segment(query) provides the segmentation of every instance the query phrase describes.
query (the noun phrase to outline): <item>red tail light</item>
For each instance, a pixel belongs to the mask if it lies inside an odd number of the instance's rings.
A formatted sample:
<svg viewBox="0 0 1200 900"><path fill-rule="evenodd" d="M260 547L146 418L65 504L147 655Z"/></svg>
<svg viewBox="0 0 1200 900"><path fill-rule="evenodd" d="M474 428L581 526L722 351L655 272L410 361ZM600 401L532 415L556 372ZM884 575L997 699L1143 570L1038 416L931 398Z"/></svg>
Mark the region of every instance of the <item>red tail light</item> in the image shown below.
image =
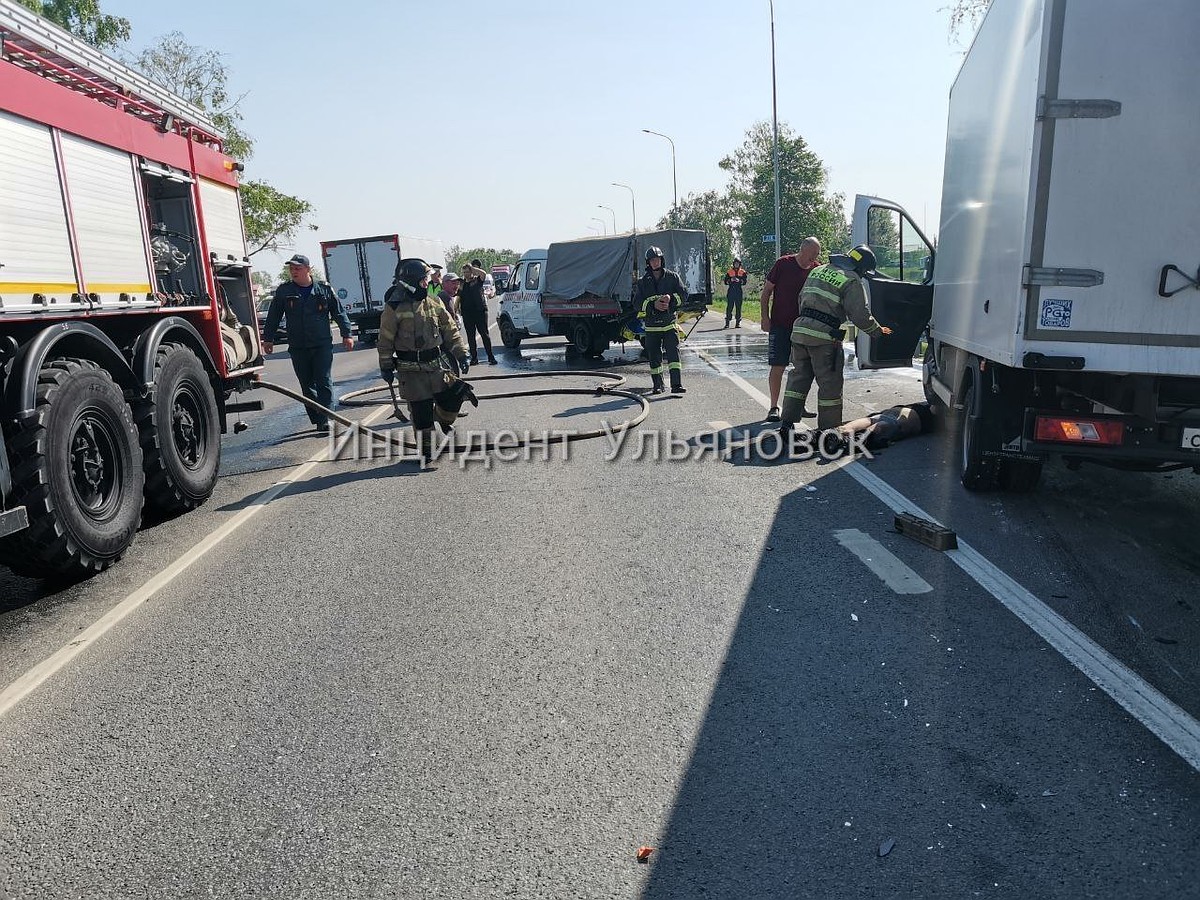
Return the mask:
<svg viewBox="0 0 1200 900"><path fill-rule="evenodd" d="M1037 416L1035 426L1035 439L1039 442L1070 443L1118 446L1123 443L1125 427L1123 422L1118 420L1070 418L1060 417Z"/></svg>

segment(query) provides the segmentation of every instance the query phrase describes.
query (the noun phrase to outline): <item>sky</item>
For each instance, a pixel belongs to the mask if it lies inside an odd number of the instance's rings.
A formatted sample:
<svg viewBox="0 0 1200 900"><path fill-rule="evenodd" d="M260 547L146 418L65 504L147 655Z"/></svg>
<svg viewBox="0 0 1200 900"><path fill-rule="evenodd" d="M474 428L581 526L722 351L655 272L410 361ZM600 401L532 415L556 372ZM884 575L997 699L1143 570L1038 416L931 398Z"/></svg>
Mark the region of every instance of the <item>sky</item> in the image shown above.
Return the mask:
<svg viewBox="0 0 1200 900"><path fill-rule="evenodd" d="M608 0L602 3L537 0L464 0L320 3L303 0L214 0L185 4L101 0L102 10L131 20L131 52L176 29L191 43L222 52L255 151L245 174L312 202L317 230L300 233L293 249L319 259L319 241L395 233L472 247L527 249L608 229L628 230L653 226L673 201L671 145L641 129L659 131L673 139L679 196L726 186L718 161L742 143L746 130L772 115L770 7L767 0ZM778 118L802 136L828 167L831 190L844 194L849 208L857 192L898 200L932 236L937 227L949 91L965 47L948 36L948 0L776 0L775 33ZM256 268L277 269L260 255Z"/></svg>

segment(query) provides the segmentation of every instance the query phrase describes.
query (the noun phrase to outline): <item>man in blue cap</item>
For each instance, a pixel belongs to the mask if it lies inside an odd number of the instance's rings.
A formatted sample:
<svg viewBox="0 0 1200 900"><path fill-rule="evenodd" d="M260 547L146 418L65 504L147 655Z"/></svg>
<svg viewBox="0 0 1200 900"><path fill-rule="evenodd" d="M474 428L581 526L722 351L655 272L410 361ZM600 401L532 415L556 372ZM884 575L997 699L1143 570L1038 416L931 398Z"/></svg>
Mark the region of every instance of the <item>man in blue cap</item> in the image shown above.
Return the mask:
<svg viewBox="0 0 1200 900"><path fill-rule="evenodd" d="M296 254L285 263L292 279L277 288L269 308L263 332L263 351L268 354L272 352L281 318L286 316L289 354L302 393L322 406L331 408L333 400L331 369L333 354L329 323L336 322L341 334L343 347L347 350L353 349L350 320L333 290L326 284L313 280L309 258L301 254ZM326 434L330 431L327 416L322 412L306 407L307 414L318 433Z"/></svg>

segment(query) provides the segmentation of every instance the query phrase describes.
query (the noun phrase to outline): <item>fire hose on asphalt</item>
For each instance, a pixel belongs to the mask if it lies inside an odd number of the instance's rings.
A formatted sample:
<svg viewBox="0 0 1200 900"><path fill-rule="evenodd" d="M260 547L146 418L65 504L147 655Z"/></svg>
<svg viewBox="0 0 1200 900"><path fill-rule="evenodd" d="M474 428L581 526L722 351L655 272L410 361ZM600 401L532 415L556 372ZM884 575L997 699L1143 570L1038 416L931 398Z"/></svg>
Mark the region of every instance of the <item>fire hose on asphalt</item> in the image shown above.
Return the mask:
<svg viewBox="0 0 1200 900"><path fill-rule="evenodd" d="M486 381L496 381L526 378L595 376L605 381L593 388L557 388L502 392L476 396L479 401L524 397L562 395L579 395L595 397L623 397L640 404L640 410L634 417L594 429L582 431L554 431L536 440L537 445L574 442L618 434L638 426L648 417L650 410L649 402L640 394L620 388L627 382L623 375L591 370L534 372L488 375L462 380L470 384ZM259 379L257 386L271 390L321 412L333 420L349 428L356 428L413 451L419 450L418 445L390 431L377 430L345 417L289 388ZM454 444L451 448L455 453L486 452L502 449L506 450L531 445L535 441L528 439L498 443L494 441L466 445ZM358 407L379 405L388 401L369 401L360 398L388 391L387 385L353 391L337 399L341 406Z"/></svg>

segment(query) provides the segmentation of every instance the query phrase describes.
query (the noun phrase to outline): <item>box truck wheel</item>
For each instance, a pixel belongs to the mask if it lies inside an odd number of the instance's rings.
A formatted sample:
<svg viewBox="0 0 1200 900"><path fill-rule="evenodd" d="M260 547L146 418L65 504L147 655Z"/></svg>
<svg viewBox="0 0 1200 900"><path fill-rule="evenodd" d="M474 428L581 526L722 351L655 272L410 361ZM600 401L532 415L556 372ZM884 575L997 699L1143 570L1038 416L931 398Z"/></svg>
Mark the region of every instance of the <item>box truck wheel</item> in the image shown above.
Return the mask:
<svg viewBox="0 0 1200 900"><path fill-rule="evenodd" d="M515 350L519 348L522 338L517 332L510 318L506 315L499 318L498 324L502 344L509 349Z"/></svg>
<svg viewBox="0 0 1200 900"><path fill-rule="evenodd" d="M982 401L978 388L977 373L967 378L964 392L962 421L959 433L961 469L960 477L962 485L971 491L984 491L993 489L996 485L996 463L983 457L982 436L983 430L981 413Z"/></svg>
<svg viewBox="0 0 1200 900"><path fill-rule="evenodd" d="M152 397L138 404L136 410L146 477L145 496L149 507L169 515L196 508L211 496L216 484L220 461L219 413L210 379L200 360L192 350L182 344L164 343L157 351L154 375L155 388Z"/></svg>
<svg viewBox="0 0 1200 900"><path fill-rule="evenodd" d="M14 504L27 506L30 527L0 542L0 559L19 574L40 577L78 578L100 571L118 560L131 544L140 523L144 481L142 454L131 410L110 374L91 360L66 358L48 361L39 372L35 413L27 420L8 426L7 438L13 461Z"/></svg>

